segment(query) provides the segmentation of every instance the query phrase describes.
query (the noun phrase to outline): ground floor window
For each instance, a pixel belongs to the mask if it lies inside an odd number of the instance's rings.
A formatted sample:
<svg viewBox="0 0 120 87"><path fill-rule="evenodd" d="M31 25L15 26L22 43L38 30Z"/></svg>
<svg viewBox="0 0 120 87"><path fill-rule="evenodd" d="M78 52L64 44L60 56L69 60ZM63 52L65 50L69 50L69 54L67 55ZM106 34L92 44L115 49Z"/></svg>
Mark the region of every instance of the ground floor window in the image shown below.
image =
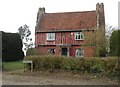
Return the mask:
<svg viewBox="0 0 120 87"><path fill-rule="evenodd" d="M84 53L84 50L82 49L76 49L75 54L76 57L83 57Z"/></svg>
<svg viewBox="0 0 120 87"><path fill-rule="evenodd" d="M54 54L55 53L55 49L53 48L48 48L48 54Z"/></svg>
<svg viewBox="0 0 120 87"><path fill-rule="evenodd" d="M61 53L62 55L67 56L68 54L68 48L61 48L62 52Z"/></svg>

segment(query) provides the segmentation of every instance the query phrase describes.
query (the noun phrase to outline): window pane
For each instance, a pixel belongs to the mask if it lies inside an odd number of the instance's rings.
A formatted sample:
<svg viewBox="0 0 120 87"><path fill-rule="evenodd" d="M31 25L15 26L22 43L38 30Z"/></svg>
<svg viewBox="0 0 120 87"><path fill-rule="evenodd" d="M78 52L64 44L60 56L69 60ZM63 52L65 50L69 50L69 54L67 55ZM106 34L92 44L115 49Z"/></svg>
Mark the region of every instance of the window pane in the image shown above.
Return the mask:
<svg viewBox="0 0 120 87"><path fill-rule="evenodd" d="M78 39L82 39L80 37L82 36L78 35Z"/></svg>
<svg viewBox="0 0 120 87"><path fill-rule="evenodd" d="M82 32L75 32L75 40L83 40L84 38L84 36Z"/></svg>
<svg viewBox="0 0 120 87"><path fill-rule="evenodd" d="M55 49L53 48L48 48L48 53L50 54L54 54L55 53Z"/></svg>
<svg viewBox="0 0 120 87"><path fill-rule="evenodd" d="M55 33L47 33L47 37L46 35L47 39L48 40L55 40Z"/></svg>
<svg viewBox="0 0 120 87"><path fill-rule="evenodd" d="M81 39L83 39L83 33L81 36Z"/></svg>
<svg viewBox="0 0 120 87"><path fill-rule="evenodd" d="M79 36L81 32L78 32Z"/></svg>
<svg viewBox="0 0 120 87"><path fill-rule="evenodd" d="M77 35L75 35L75 39L77 39Z"/></svg>

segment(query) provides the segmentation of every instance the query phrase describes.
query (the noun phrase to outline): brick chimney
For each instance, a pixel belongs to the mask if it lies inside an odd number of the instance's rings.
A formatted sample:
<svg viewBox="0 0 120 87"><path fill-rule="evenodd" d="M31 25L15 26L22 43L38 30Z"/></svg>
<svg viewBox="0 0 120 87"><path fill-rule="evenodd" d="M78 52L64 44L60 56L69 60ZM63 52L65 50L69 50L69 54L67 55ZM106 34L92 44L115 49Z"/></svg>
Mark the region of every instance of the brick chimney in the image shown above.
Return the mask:
<svg viewBox="0 0 120 87"><path fill-rule="evenodd" d="M37 17L36 26L40 20L42 16L45 12L45 8L43 7L44 8L39 8L38 10Z"/></svg>
<svg viewBox="0 0 120 87"><path fill-rule="evenodd" d="M99 4L99 3L96 4L96 8L97 20L97 29L102 29L100 28L105 29L105 23L104 10L104 4L102 3Z"/></svg>

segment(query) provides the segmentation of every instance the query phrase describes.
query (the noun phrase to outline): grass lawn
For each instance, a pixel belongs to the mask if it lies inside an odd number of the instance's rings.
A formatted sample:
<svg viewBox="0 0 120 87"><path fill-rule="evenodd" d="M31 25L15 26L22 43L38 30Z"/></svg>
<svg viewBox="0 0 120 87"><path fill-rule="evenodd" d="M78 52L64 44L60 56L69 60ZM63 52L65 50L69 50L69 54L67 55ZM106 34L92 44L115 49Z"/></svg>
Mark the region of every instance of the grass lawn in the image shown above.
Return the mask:
<svg viewBox="0 0 120 87"><path fill-rule="evenodd" d="M5 70L14 70L23 69L24 65L23 67L23 62L21 61L16 61L12 62L3 62L3 66Z"/></svg>

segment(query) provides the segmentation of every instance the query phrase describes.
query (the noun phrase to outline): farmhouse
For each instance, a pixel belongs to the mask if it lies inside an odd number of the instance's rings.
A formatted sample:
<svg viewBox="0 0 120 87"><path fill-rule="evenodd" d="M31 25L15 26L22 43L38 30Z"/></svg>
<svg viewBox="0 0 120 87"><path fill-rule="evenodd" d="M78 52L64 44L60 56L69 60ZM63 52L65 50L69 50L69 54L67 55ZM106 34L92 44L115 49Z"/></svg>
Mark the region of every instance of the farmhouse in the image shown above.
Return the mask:
<svg viewBox="0 0 120 87"><path fill-rule="evenodd" d="M39 8L39 10L37 14L37 19L35 29L35 47L41 55L42 54L46 55L48 54L57 55L61 55L77 57L90 57L95 55L96 48L96 44L102 41L98 41L98 36L102 37L103 36L105 35L105 24L104 11L104 7L103 3L97 3L96 6L96 10L89 11L75 12L70 12L52 13L47 13L45 12L45 8ZM102 33L102 36L100 36L100 33Z"/></svg>

